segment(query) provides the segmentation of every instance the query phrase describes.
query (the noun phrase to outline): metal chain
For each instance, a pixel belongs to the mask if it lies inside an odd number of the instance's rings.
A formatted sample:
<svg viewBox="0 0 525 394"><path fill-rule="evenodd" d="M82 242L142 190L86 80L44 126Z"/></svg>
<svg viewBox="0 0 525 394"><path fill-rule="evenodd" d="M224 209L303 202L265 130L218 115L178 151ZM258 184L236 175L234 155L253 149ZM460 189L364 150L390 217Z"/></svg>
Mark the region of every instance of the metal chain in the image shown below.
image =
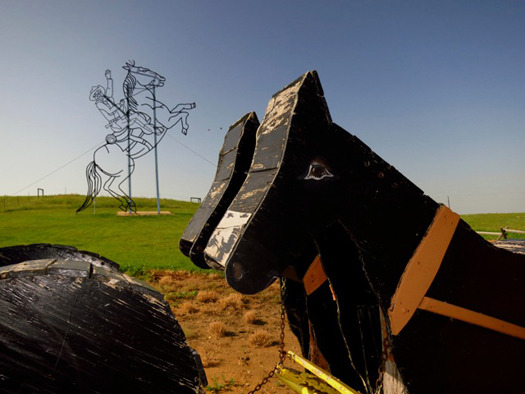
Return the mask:
<svg viewBox="0 0 525 394"><path fill-rule="evenodd" d="M254 389L248 392L248 394L253 394L261 390L262 386L268 383L271 378L278 372L279 368L283 364L286 357L286 353L284 349L285 345L284 341L285 335L285 305L284 303L286 282L284 278L280 278L281 305L280 306L280 331L279 354L279 360L273 369L264 377L260 383L256 385Z"/></svg>

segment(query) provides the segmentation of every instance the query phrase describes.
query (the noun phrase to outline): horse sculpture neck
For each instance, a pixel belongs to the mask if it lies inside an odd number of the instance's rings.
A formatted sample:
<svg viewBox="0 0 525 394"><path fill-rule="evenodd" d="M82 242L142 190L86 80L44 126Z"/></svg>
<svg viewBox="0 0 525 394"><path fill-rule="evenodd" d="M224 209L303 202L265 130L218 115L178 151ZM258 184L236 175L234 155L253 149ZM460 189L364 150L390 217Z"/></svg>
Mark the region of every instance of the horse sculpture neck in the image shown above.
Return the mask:
<svg viewBox="0 0 525 394"><path fill-rule="evenodd" d="M337 221L341 223L357 246L374 288L381 297L387 302L393 294L405 267L417 246L421 241L439 206L436 202L427 196L415 185L397 170L382 159L356 137L348 133L336 125L331 124L333 130L328 138L327 145L336 146L347 154L338 155L339 160L332 165L340 183L341 195L333 202L339 204L337 208Z"/></svg>
<svg viewBox="0 0 525 394"><path fill-rule="evenodd" d="M400 332L389 331L388 310L406 267L433 221L439 205L358 139L332 122L316 72L308 72L272 97L258 131L255 151L247 177L210 237L204 252L205 261L211 266L223 266L228 284L242 293L256 293L264 289L292 264L300 274L306 271L300 255L313 241L317 245L328 280L307 297L308 317L315 329L324 330L333 310L340 334L327 333L319 335L319 347L330 350L335 376L347 377L348 355L352 355L353 362L363 379L363 387L373 387L374 373L380 365L376 334L380 331L378 306L386 320L385 336L390 345L401 377L409 391L430 393L507 391L516 392L515 377L523 374L523 340L472 324L465 319L445 317L420 307ZM438 270L424 297L524 327L525 323L523 288L525 273L524 256L502 250L485 241L464 222L459 220ZM332 286L338 304L334 307L328 283ZM338 350L346 346L348 354L339 355Z"/></svg>

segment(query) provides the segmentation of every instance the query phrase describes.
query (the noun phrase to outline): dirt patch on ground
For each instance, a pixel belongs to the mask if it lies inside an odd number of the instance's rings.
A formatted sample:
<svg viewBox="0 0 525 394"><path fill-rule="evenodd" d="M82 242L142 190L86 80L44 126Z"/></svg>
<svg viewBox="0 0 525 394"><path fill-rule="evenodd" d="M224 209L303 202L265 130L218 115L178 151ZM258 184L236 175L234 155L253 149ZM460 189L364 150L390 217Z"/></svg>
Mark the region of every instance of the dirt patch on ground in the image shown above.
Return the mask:
<svg viewBox="0 0 525 394"><path fill-rule="evenodd" d="M223 277L218 274L202 274L183 271L154 270L149 282L163 293L185 333L190 346L197 350L201 356L208 380L207 392L214 393L225 392L246 393L254 388L275 366L279 358L280 317L280 292L278 282L259 294L249 296L239 294L229 287ZM289 393L292 392L282 385L277 378L273 378L258 392L265 393ZM298 342L286 323L285 338L285 348L300 354Z"/></svg>

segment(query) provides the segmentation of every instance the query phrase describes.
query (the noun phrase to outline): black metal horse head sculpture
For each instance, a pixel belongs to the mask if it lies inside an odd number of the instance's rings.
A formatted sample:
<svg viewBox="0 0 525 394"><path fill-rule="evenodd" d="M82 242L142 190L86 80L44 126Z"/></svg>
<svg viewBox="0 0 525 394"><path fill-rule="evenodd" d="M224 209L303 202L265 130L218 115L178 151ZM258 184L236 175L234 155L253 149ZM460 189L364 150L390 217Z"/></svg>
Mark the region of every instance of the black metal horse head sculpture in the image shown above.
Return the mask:
<svg viewBox="0 0 525 394"><path fill-rule="evenodd" d="M252 112L247 114L232 125L226 135L223 146L219 155L219 161L215 179L208 194L182 235L179 245L182 252L187 256L198 266L202 268L210 268L204 260L203 251L212 233L244 181L253 156L256 131L259 124L256 114ZM220 268L218 265L213 268Z"/></svg>
<svg viewBox="0 0 525 394"><path fill-rule="evenodd" d="M363 392L378 390L374 377L381 375L384 392L395 387L412 392L520 391L513 378L525 372L521 357L525 347L524 311L525 256L502 250L485 241L455 214L434 201L357 138L332 122L317 74L310 71L273 96L258 131L255 150L246 178L235 196L224 201L230 204L207 231L207 246L198 250L208 266L224 268L228 283L239 292L251 294L263 290L277 278L290 272L305 284L309 317L319 334L324 327L318 313L309 313L319 304L329 305L329 294L333 295L338 328L348 355L346 360L361 378ZM312 269L311 248L314 244L320 257L320 268ZM331 372L345 381L345 373L332 361ZM320 338L328 350L337 346L330 338ZM327 305L327 325L331 313ZM310 282L318 283L308 290Z"/></svg>

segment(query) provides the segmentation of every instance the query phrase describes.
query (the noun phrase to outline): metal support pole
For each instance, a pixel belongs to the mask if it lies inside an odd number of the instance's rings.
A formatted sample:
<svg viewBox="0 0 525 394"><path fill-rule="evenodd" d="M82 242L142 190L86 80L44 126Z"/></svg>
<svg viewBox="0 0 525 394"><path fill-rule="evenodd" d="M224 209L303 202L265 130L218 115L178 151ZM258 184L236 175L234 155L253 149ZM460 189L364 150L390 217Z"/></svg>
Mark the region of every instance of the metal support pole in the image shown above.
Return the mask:
<svg viewBox="0 0 525 394"><path fill-rule="evenodd" d="M129 98L126 94L127 106L126 114L127 120L127 141L128 163L128 196L129 200L128 201L129 213L132 214L132 209L131 205L132 201L131 174L131 139L130 134L131 136L130 121L130 111Z"/></svg>
<svg viewBox="0 0 525 394"><path fill-rule="evenodd" d="M157 138L156 115L156 103L155 86L153 86L153 118L154 140L155 162L156 189L157 199L157 214L160 215L160 196L159 188L158 165L158 161L157 142Z"/></svg>

